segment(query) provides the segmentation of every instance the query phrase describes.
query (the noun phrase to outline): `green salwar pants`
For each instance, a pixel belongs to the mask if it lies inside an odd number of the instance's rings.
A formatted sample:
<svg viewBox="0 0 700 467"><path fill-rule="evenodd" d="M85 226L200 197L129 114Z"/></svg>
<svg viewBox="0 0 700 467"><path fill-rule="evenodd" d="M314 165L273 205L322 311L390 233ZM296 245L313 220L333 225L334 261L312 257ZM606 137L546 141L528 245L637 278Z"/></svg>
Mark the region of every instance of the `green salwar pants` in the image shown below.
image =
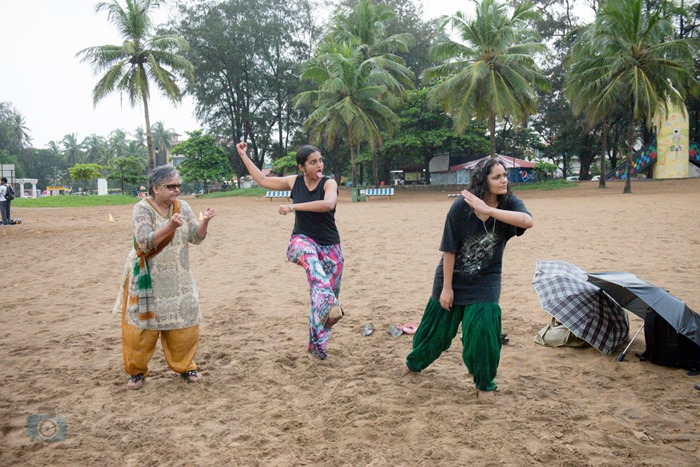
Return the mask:
<svg viewBox="0 0 700 467"><path fill-rule="evenodd" d="M492 391L496 389L495 379L499 362L502 344L501 337L501 309L498 303L492 302L467 305L454 305L450 311L443 309L438 301L430 297L419 326L413 339L413 351L407 356L406 365L411 371L419 372L426 368L449 348L461 324L462 328L462 358L478 389L485 391Z"/></svg>

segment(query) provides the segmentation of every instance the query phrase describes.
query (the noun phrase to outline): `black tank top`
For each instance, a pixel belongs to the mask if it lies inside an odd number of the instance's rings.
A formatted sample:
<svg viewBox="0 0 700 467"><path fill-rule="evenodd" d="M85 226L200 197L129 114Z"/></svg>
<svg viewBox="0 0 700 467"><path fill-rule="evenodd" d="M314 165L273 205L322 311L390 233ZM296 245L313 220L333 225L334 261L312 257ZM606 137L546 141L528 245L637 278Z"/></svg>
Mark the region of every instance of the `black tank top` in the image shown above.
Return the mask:
<svg viewBox="0 0 700 467"><path fill-rule="evenodd" d="M335 207L332 211L320 213L316 212L295 211L295 224L292 234L302 234L308 236L319 244L326 246L340 243L340 238L334 219ZM291 197L295 203L304 203L314 201L323 200L324 196L324 186L329 179L325 175L314 190L309 191L304 181L303 174L299 174L296 179L292 190Z"/></svg>

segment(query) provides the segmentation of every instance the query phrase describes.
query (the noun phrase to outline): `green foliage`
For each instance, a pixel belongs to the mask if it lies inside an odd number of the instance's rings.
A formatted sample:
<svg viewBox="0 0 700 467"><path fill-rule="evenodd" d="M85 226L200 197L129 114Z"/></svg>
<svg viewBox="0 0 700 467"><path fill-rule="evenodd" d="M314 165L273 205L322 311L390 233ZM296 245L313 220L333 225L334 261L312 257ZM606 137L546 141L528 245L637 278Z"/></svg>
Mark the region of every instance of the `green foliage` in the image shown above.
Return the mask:
<svg viewBox="0 0 700 467"><path fill-rule="evenodd" d="M401 120L401 131L393 137L387 137L384 146L379 152L389 169L397 169L421 167L427 168L429 160L437 154L446 154L459 155L475 158L489 153L488 141L485 137L485 129L478 126L474 121L461 135L453 129L451 119L447 114L439 109L431 108L428 104L428 88L415 91L408 91L406 101L396 110Z"/></svg>
<svg viewBox="0 0 700 467"><path fill-rule="evenodd" d="M93 101L95 105L104 97L115 91L125 94L133 107L141 103L144 107L149 163L151 171L156 165L148 110L151 82L172 102L180 102L183 92L178 81L179 76L190 82L194 81L194 67L183 55L189 48L188 43L181 37L174 35L157 35L153 33L153 10L160 6L159 0L124 0L125 8L117 1L97 3L96 12L107 10L108 20L115 26L123 41L120 45L106 45L89 47L78 52L81 61L91 63L97 72L106 71L93 90Z"/></svg>
<svg viewBox="0 0 700 467"><path fill-rule="evenodd" d="M537 176L537 180L542 182L546 181L551 180L558 169L557 165L555 164L543 161L539 161L535 167L535 172Z"/></svg>
<svg viewBox="0 0 700 467"><path fill-rule="evenodd" d="M218 145L215 137L211 135L204 135L200 129L195 131L188 132L189 138L173 148L173 153L185 156L185 159L178 167L179 172L185 181L201 181L204 185L204 192L208 193L208 183L214 181L223 181L229 179L235 175L231 169L227 158L222 148Z"/></svg>
<svg viewBox="0 0 700 467"><path fill-rule="evenodd" d="M216 135L225 135L232 143L244 140L248 143L250 159L261 169L265 160L279 158L289 151L287 138L301 126L304 116L291 105L293 97L302 87L298 73L299 64L308 59L321 34L310 2L281 0L250 0L242 1L224 0L215 2L178 2L180 15L175 28L192 46L187 58L196 66L197 79L190 89L196 98L197 113L203 123ZM236 174L243 175L247 172L234 148L230 147L226 152Z"/></svg>
<svg viewBox="0 0 700 467"><path fill-rule="evenodd" d="M29 136L29 130L26 126L24 116L9 102L0 102L0 151L4 150L13 155L18 155L22 149L29 146L31 139Z"/></svg>
<svg viewBox="0 0 700 467"><path fill-rule="evenodd" d="M43 149L25 148L21 153L18 159L23 169L23 176L27 178L36 178L38 181L37 188L43 189L48 185L58 185L63 184L67 174L67 165L59 154L47 149Z"/></svg>
<svg viewBox="0 0 700 467"><path fill-rule="evenodd" d="M125 184L146 184L146 177L144 173L144 166L140 160L133 156L124 156L112 160L109 167L107 178L111 180L115 180L119 182L122 192L124 192Z"/></svg>
<svg viewBox="0 0 700 467"><path fill-rule="evenodd" d="M76 182L84 181L83 187L86 192L91 181L102 176L101 170L105 168L97 164L89 163L91 164L77 164L68 169L70 178Z"/></svg>
<svg viewBox="0 0 700 467"><path fill-rule="evenodd" d="M684 39L674 39L675 30L666 9L649 9L645 0L607 0L597 13L595 24L586 29L574 46L566 86L566 93L576 113L584 113L589 124L593 125L602 123L616 116L611 114L617 109L627 109L627 166L631 167L635 125L643 120L649 127L655 115L668 111L669 104L684 106L687 95L697 95L698 89L694 59L697 50L695 42ZM624 193L631 193L631 177L627 176Z"/></svg>
<svg viewBox="0 0 700 467"><path fill-rule="evenodd" d="M12 202L12 207L27 208L71 208L101 206L124 205L135 204L139 199L135 197L126 195L82 196L60 195L58 196L47 196L34 199L28 198L23 199L17 198Z"/></svg>
<svg viewBox="0 0 700 467"><path fill-rule="evenodd" d="M490 155L495 156L495 120L511 117L523 122L536 110L538 89L550 89L535 60L537 56L546 52L547 47L535 39L536 33L529 25L537 16L530 3L519 3L509 15L506 5L496 0L483 0L477 4L476 18L470 20L462 12L458 12L448 21L454 32L433 48L433 58L443 62L425 71L423 79L438 80L430 94L431 105L441 105L452 116L455 128L459 133L466 129L474 117L482 121L488 121L492 147Z"/></svg>
<svg viewBox="0 0 700 467"><path fill-rule="evenodd" d="M296 155L295 153L289 153L283 157L272 162L273 172L279 175L283 175L296 172L297 168Z"/></svg>
<svg viewBox="0 0 700 467"><path fill-rule="evenodd" d="M237 197L264 197L266 193L267 189L260 187L254 187L256 188L244 189L240 189L225 191L219 191L213 192L199 196L198 198L204 198L209 199L214 198Z"/></svg>

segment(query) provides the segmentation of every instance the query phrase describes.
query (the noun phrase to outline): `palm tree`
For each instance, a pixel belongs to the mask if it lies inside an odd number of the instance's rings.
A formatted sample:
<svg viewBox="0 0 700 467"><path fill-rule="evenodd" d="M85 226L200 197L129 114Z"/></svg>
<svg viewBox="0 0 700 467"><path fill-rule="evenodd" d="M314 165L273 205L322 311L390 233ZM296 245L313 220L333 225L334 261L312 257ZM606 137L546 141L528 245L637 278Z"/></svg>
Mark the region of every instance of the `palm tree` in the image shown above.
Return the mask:
<svg viewBox="0 0 700 467"><path fill-rule="evenodd" d="M156 166L155 154L152 140L149 110L150 84L154 83L166 97L175 103L180 103L182 92L178 83L178 77L183 77L190 81L193 81L193 65L180 54L188 50L188 43L182 38L175 35L153 35L152 26L151 10L160 6L159 0L124 0L125 8L116 0L110 2L102 2L97 5L96 11L108 10L108 21L115 25L124 41L121 45L106 45L89 47L77 53L83 60L91 63L97 73L107 70L93 90L93 101L94 105L107 95L116 90L127 95L132 106L142 103L144 108L146 136L149 155L149 170Z"/></svg>
<svg viewBox="0 0 700 467"><path fill-rule="evenodd" d="M564 84L564 91L575 116L585 113L585 120L590 128L602 125L601 146L600 173L599 188L605 188L606 168L605 162L607 147L608 132L610 127L610 114L616 109L616 104L611 101L601 102L594 100L600 90L590 84L597 82L594 76L590 76L594 69L597 60L593 41L594 25L588 25L580 30L580 34L572 46L570 54L567 58L568 71Z"/></svg>
<svg viewBox="0 0 700 467"><path fill-rule="evenodd" d="M623 193L631 193L631 172L635 124L643 119L650 123L656 112L668 112L669 105L676 105L684 109L686 95L697 95L698 83L694 76L693 44L685 39L674 39L674 28L663 11L647 11L644 0L607 0L597 14L591 41L591 51L578 69L574 68L583 82L577 85L581 92L589 98L588 111L595 116L605 115L613 108L622 108L631 114L627 125L627 172Z"/></svg>
<svg viewBox="0 0 700 467"><path fill-rule="evenodd" d="M496 139L495 134L496 120L512 116L523 121L536 109L536 89L548 90L549 86L535 61L535 56L547 51L546 45L534 41L535 31L528 27L527 22L537 17L530 3L520 3L509 16L505 6L496 0L484 0L476 6L476 17L469 21L464 13L458 12L447 21L458 38L447 35L444 40L432 49L433 59L444 63L424 71L425 80L439 80L429 94L429 102L434 106L440 104L451 115L456 132L465 131L473 117L488 122L491 144L491 156L496 157Z"/></svg>
<svg viewBox="0 0 700 467"><path fill-rule="evenodd" d="M307 118L304 125L316 140L322 141L328 147L335 147L337 142L345 135L346 143L350 149L353 182L356 187L358 183L355 156L355 151L361 142L367 141L373 151L382 141L381 129L391 133L398 129L399 119L389 106L383 103L396 81L380 64L383 59L376 57L364 60L361 50L357 47L345 45L334 45L334 51L327 51L310 62L302 77L313 81L319 86L318 90L304 91L297 96L296 105L315 109Z"/></svg>
<svg viewBox="0 0 700 467"><path fill-rule="evenodd" d="M330 48L335 48L337 43L357 47L362 55L362 59L376 58L375 64L389 73L394 79L386 82L389 91L384 98L384 102L392 108L406 97L406 88L413 88L414 74L405 65L404 60L394 53L408 51L415 41L412 35L407 33L398 34L386 37L386 23L396 17L395 13L389 5L376 5L367 0L359 0L354 10L348 15L334 15L330 32L325 39L326 45ZM381 141L370 144L372 155L374 184L378 186L377 148Z"/></svg>
<svg viewBox="0 0 700 467"><path fill-rule="evenodd" d="M126 156L131 155L128 150L127 134L124 130L118 129L110 132L107 142L108 147L109 159L110 160ZM107 163L110 161L106 161Z"/></svg>
<svg viewBox="0 0 700 467"><path fill-rule="evenodd" d="M103 164L107 162L108 157L108 153L105 140L104 138L94 133L84 139L81 145L84 149L86 153L86 162L91 163Z"/></svg>
<svg viewBox="0 0 700 467"><path fill-rule="evenodd" d="M82 163L84 160L84 156L82 144L78 142L78 138L76 133L72 133L64 136L61 142L62 150L61 154L69 167L71 167L78 163Z"/></svg>
<svg viewBox="0 0 700 467"><path fill-rule="evenodd" d="M157 156L158 160L165 164L167 163L167 155L173 146L172 142L174 133L175 133L173 129L165 129L163 122L159 121L154 124L152 128L153 143L157 151Z"/></svg>

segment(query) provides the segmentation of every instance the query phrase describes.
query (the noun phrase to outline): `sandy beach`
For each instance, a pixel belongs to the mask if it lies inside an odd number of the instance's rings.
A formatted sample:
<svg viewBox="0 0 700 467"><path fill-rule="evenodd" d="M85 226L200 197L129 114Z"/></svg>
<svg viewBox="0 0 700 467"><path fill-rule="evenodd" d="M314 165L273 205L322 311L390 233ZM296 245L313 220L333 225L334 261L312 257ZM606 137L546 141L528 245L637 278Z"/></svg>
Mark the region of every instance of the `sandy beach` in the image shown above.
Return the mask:
<svg viewBox="0 0 700 467"><path fill-rule="evenodd" d="M206 380L201 384L187 384L167 368L159 345L150 366L150 374L142 391L128 391L122 363L120 323L110 315L123 265L131 244L131 206L66 209L13 209L13 217L22 217L24 224L0 229L3 277L0 281L0 341L5 351L0 388L0 465L273 465L433 466L474 465L700 465L700 392L693 387L700 377L641 361L634 354L645 350L642 332L622 363L591 348L546 348L533 343L535 333L550 321L531 284L537 260L564 260L590 271L627 271L666 289L700 313L700 179L633 182L631 195L623 195L621 181L599 190L596 182L579 182L574 188L555 191L516 191L534 215L535 227L509 243L505 255L501 301L504 329L511 341L503 348L495 399L479 399L461 358L459 341L425 372L400 378L396 375L411 347L411 336L390 337L386 327L420 320L431 288L445 216L453 199L444 192L398 192L394 198L352 204L349 192L342 190L336 216L346 260L340 299L348 315L334 328L325 362L307 357L308 286L302 269L286 262L285 251L294 219L276 214L280 202L257 198L198 199L185 197L197 214L210 206L218 210L205 243L190 248L191 265L199 291L204 322L196 361ZM56 442L37 441L33 428L49 417L61 434ZM368 321L377 329L369 338L360 334ZM643 322L630 314L631 336Z"/></svg>

